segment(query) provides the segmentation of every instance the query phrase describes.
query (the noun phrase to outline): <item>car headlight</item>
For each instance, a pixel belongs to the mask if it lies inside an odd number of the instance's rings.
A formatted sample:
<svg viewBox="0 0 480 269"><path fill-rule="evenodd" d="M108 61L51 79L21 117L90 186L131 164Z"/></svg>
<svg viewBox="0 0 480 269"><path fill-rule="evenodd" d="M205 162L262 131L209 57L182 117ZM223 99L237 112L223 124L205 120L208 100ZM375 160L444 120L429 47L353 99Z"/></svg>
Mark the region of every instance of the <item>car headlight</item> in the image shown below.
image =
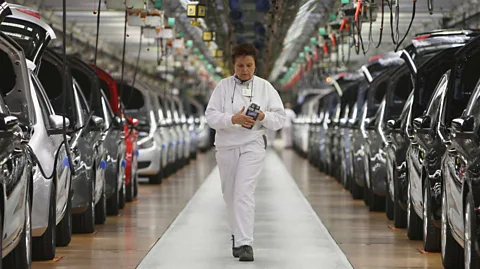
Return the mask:
<svg viewBox="0 0 480 269"><path fill-rule="evenodd" d="M154 141L153 137L146 137L141 139L137 142L139 149L143 149L150 148L154 146Z"/></svg>

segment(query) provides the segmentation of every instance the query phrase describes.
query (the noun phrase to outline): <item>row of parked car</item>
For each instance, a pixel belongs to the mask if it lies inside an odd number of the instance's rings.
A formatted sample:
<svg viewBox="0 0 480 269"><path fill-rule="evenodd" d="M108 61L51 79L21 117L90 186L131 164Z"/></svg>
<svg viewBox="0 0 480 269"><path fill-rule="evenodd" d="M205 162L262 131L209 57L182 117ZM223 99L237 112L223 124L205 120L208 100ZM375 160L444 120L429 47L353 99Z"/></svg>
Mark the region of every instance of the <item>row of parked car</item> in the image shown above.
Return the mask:
<svg viewBox="0 0 480 269"><path fill-rule="evenodd" d="M105 223L107 215L117 215L127 202L134 200L138 193L138 177L148 177L150 183L159 183L196 157L197 150L206 151L211 147L210 131L203 116L204 104L193 98L182 100L175 96L158 93L155 88L138 81L123 80L85 61L78 55L65 55L49 43L57 37L52 28L42 20L37 12L27 7L10 5L10 13L0 25L0 150L0 185L2 196L0 200L0 232L2 239L0 268L30 268L32 260L50 260L55 257L56 247L69 245L73 233L93 233L96 225Z"/></svg>
<svg viewBox="0 0 480 269"><path fill-rule="evenodd" d="M480 73L476 68L480 60L480 32L468 30L439 30L417 35L402 52L385 54L371 59L357 71L339 74L333 78L330 92L325 95L314 94L307 97L302 106L301 114L294 124L294 142L296 151L307 158L322 171L334 177L350 191L354 199L363 199L371 211L384 211L397 228L406 228L409 240L423 240L424 250L430 252L441 252L442 261L445 268L480 268L480 80Z"/></svg>

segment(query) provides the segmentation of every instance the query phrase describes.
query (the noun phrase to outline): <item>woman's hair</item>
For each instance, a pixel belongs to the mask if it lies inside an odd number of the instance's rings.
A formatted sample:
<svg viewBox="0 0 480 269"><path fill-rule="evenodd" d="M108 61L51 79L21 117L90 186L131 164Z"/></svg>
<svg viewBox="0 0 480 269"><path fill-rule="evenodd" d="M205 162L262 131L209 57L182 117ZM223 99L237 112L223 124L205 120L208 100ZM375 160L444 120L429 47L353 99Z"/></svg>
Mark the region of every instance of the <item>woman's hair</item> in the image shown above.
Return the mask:
<svg viewBox="0 0 480 269"><path fill-rule="evenodd" d="M254 58L255 64L257 60L257 50L253 44L240 44L236 46L235 46L232 51L232 63L235 63L237 57L242 56L251 56Z"/></svg>

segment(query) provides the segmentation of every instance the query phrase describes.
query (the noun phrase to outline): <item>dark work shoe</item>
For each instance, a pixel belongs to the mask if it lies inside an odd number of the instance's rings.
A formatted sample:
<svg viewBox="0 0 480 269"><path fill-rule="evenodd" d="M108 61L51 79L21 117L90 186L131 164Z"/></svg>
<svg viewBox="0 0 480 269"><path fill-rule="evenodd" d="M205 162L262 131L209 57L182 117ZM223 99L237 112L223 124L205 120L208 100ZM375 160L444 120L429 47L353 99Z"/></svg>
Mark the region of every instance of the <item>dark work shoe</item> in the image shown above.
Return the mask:
<svg viewBox="0 0 480 269"><path fill-rule="evenodd" d="M239 258L240 254L240 252L241 248L239 247L235 247L235 242L234 235L232 235L232 253L235 258Z"/></svg>
<svg viewBox="0 0 480 269"><path fill-rule="evenodd" d="M245 245L240 247L240 252L239 261L254 261L253 247L252 249L252 247L248 245Z"/></svg>

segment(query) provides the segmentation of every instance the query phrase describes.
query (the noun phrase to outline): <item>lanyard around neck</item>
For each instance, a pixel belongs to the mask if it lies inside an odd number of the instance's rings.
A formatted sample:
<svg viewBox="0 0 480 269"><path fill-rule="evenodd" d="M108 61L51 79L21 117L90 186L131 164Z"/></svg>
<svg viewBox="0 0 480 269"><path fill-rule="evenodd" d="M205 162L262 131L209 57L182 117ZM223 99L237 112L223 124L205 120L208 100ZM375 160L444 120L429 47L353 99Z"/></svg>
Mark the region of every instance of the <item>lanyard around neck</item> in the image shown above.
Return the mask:
<svg viewBox="0 0 480 269"><path fill-rule="evenodd" d="M234 83L234 91L231 98L231 102L233 105L235 96L237 82L235 80ZM252 85L252 92L249 97L250 101L251 104L252 100L252 99L254 91L254 80L253 77L251 81ZM250 82L248 82L247 87L248 89L248 84L250 84Z"/></svg>

